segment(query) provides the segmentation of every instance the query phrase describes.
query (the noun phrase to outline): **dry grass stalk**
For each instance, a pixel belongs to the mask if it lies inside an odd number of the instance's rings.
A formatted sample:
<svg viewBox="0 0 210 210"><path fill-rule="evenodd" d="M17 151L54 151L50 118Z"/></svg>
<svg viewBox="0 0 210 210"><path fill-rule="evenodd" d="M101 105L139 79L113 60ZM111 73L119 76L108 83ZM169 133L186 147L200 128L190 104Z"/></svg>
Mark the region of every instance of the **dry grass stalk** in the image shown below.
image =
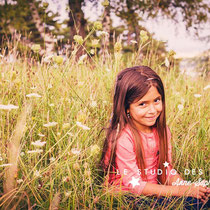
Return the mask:
<svg viewBox="0 0 210 210"><path fill-rule="evenodd" d="M18 161L20 150L20 143L22 138L25 134L26 128L26 120L27 116L31 111L31 105L25 106L27 105L25 105L17 121L17 123L15 127L14 132L10 139L10 141L8 144L8 163L12 164L10 165L12 166L7 167L5 172L4 183L4 194L10 194L8 193L15 189L15 179L17 175L18 167Z"/></svg>
<svg viewBox="0 0 210 210"><path fill-rule="evenodd" d="M50 205L49 210L58 210L59 209L60 197L60 192L57 192L54 196L54 197Z"/></svg>

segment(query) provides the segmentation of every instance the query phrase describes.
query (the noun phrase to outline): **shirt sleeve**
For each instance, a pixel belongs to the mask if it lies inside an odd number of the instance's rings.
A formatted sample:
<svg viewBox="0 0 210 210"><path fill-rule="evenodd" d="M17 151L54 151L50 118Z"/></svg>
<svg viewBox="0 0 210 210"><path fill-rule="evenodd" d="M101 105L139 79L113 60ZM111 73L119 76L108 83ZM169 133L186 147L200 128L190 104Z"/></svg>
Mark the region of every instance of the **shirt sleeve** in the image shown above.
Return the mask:
<svg viewBox="0 0 210 210"><path fill-rule="evenodd" d="M116 163L120 174L122 178L122 182L123 186L128 187L130 191L139 195L141 194L147 182L143 181L140 174L140 171L137 165L136 155L135 150L134 143L131 136L127 133L124 133L124 134L120 136L117 143L116 156Z"/></svg>

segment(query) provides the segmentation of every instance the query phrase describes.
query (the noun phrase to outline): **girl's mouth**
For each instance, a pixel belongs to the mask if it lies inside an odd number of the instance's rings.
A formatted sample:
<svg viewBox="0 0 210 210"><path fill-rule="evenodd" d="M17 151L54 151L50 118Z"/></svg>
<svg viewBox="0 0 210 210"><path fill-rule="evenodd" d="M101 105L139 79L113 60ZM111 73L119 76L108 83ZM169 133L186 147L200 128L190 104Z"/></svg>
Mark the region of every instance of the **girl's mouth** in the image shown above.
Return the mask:
<svg viewBox="0 0 210 210"><path fill-rule="evenodd" d="M146 119L150 121L154 121L156 119L156 115L151 117L146 117Z"/></svg>

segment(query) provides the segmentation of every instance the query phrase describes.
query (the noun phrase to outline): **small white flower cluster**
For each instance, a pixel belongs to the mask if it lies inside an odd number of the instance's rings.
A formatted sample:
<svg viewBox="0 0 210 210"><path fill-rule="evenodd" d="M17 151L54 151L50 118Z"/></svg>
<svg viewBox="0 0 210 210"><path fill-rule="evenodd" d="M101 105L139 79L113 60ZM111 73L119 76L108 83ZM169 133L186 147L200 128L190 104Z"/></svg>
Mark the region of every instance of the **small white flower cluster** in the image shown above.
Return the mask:
<svg viewBox="0 0 210 210"><path fill-rule="evenodd" d="M39 132L38 136L42 137L46 136L44 134L40 133Z"/></svg>
<svg viewBox="0 0 210 210"><path fill-rule="evenodd" d="M0 105L0 109L10 111L13 109L18 109L19 107L12 104L5 105L1 104Z"/></svg>
<svg viewBox="0 0 210 210"><path fill-rule="evenodd" d="M59 123L55 122L49 122L45 124L42 125L45 127L53 127L57 125Z"/></svg>
<svg viewBox="0 0 210 210"><path fill-rule="evenodd" d="M75 155L79 155L81 151L81 150L74 148L72 148L71 151L71 153Z"/></svg>
<svg viewBox="0 0 210 210"><path fill-rule="evenodd" d="M97 36L99 37L100 36L104 36L102 35L107 36L110 34L108 32L104 31L97 31Z"/></svg>
<svg viewBox="0 0 210 210"><path fill-rule="evenodd" d="M0 161L4 160L3 159L1 153L0 156Z"/></svg>
<svg viewBox="0 0 210 210"><path fill-rule="evenodd" d="M78 62L78 64L83 64L83 61L87 58L87 54L83 54L85 55L80 56Z"/></svg>
<svg viewBox="0 0 210 210"><path fill-rule="evenodd" d="M0 165L0 167L4 167L11 166L13 165L9 163L10 164L4 164Z"/></svg>
<svg viewBox="0 0 210 210"><path fill-rule="evenodd" d="M170 63L167 57L166 56L164 63L165 61L165 66L168 68L170 65Z"/></svg>
<svg viewBox="0 0 210 210"><path fill-rule="evenodd" d="M185 101L182 97L181 100L181 104L178 105L178 110L181 111L184 109L184 105Z"/></svg>
<svg viewBox="0 0 210 210"><path fill-rule="evenodd" d="M41 177L41 176L40 172L36 170L34 173L35 176L37 177Z"/></svg>
<svg viewBox="0 0 210 210"><path fill-rule="evenodd" d="M76 122L76 125L84 130L90 130L90 128L85 125L84 125L80 122Z"/></svg>
<svg viewBox="0 0 210 210"><path fill-rule="evenodd" d="M42 142L41 140L37 140L37 141L31 143L33 146L42 147L47 143L44 141Z"/></svg>
<svg viewBox="0 0 210 210"><path fill-rule="evenodd" d="M199 94L194 94L194 95L195 98L199 98L203 95Z"/></svg>
<svg viewBox="0 0 210 210"><path fill-rule="evenodd" d="M31 98L40 98L42 96L36 93L29 93L31 94L27 94L26 97Z"/></svg>
<svg viewBox="0 0 210 210"><path fill-rule="evenodd" d="M204 87L203 90L206 90L210 88L210 85L208 85Z"/></svg>
<svg viewBox="0 0 210 210"><path fill-rule="evenodd" d="M41 153L44 151L41 149L37 149L35 150L31 150L27 151L28 154L32 154Z"/></svg>

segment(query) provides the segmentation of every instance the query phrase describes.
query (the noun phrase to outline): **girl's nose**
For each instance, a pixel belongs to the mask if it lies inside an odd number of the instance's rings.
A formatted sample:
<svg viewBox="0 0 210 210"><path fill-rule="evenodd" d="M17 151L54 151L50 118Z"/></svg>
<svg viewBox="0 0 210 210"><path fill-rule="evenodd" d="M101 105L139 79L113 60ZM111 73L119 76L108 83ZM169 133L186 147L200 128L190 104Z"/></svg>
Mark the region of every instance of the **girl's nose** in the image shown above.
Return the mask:
<svg viewBox="0 0 210 210"><path fill-rule="evenodd" d="M149 111L147 112L151 113L155 113L156 111L155 107L152 103L149 107Z"/></svg>

